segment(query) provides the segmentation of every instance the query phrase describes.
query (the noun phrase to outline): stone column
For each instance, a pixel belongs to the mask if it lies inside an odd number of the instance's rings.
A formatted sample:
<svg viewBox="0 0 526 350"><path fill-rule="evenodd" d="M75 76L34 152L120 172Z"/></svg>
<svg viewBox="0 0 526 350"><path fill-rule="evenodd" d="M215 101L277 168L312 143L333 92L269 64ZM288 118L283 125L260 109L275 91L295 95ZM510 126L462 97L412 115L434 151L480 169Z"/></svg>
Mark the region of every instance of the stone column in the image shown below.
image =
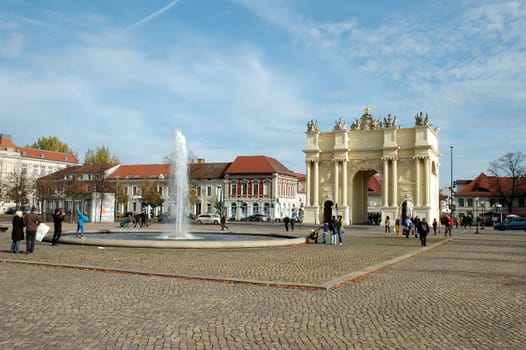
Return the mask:
<svg viewBox="0 0 526 350"><path fill-rule="evenodd" d="M397 192L398 186L397 165L397 160L393 158L392 163L392 176L391 174L392 182L392 189L391 187L392 192L392 196L390 197L391 201L391 206L397 206L398 204L398 196Z"/></svg>
<svg viewBox="0 0 526 350"><path fill-rule="evenodd" d="M312 191L311 184L311 172L312 162L308 161L306 163L306 173L307 171L306 178L306 206L311 206L312 193L310 192Z"/></svg>
<svg viewBox="0 0 526 350"><path fill-rule="evenodd" d="M389 206L389 185L388 187L389 181L389 173L388 169L389 165L389 160L385 158L383 160L383 173L382 194L382 198L384 208Z"/></svg>
<svg viewBox="0 0 526 350"><path fill-rule="evenodd" d="M425 179L424 184L424 203L425 207L429 207L430 205L430 159L431 158L427 157L424 160L424 175Z"/></svg>
<svg viewBox="0 0 526 350"><path fill-rule="evenodd" d="M343 160L342 165L342 197L341 202L342 200L342 206L347 206L347 185L348 181L347 176L347 160Z"/></svg>
<svg viewBox="0 0 526 350"><path fill-rule="evenodd" d="M333 196L334 202L335 203L337 204L339 200L338 191L339 193L339 161L337 160L333 160L334 168L334 192Z"/></svg>
<svg viewBox="0 0 526 350"><path fill-rule="evenodd" d="M421 204L420 181L421 181L420 176L420 159L417 157L415 157L415 206L420 208Z"/></svg>
<svg viewBox="0 0 526 350"><path fill-rule="evenodd" d="M313 205L317 207L319 206L319 198L318 200L319 192L319 163L318 161L314 161L314 188Z"/></svg>

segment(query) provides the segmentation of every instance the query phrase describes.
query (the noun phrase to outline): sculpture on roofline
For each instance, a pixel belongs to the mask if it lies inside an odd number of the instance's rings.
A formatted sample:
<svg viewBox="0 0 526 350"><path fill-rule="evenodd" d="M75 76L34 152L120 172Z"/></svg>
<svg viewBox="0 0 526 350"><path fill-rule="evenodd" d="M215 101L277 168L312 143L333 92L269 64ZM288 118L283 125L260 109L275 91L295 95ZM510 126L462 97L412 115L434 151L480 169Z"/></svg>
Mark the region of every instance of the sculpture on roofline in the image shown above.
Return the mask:
<svg viewBox="0 0 526 350"><path fill-rule="evenodd" d="M317 120L311 119L307 124L307 132L319 132L319 126Z"/></svg>
<svg viewBox="0 0 526 350"><path fill-rule="evenodd" d="M342 118L341 115L338 120L335 123L334 130L347 130L347 126L345 122Z"/></svg>
<svg viewBox="0 0 526 350"><path fill-rule="evenodd" d="M380 129L382 125L381 121L377 120L376 121L370 113L370 108L368 107L364 109L364 113L361 117L360 119L355 120L351 126L351 130L373 130Z"/></svg>
<svg viewBox="0 0 526 350"><path fill-rule="evenodd" d="M392 117L391 114L388 114L387 117L384 117L383 126L385 128L395 128L397 125L397 117L395 116Z"/></svg>
<svg viewBox="0 0 526 350"><path fill-rule="evenodd" d="M428 114L426 113L424 118L424 116L423 112L421 112L415 116L415 126L430 126L429 121Z"/></svg>

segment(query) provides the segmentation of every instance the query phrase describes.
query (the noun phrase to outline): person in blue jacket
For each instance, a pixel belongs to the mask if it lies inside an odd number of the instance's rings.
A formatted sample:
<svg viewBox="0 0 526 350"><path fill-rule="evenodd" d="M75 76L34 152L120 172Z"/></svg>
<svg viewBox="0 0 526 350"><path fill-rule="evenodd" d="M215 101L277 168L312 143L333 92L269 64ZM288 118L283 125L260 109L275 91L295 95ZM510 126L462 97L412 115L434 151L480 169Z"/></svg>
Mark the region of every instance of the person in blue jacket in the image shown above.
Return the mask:
<svg viewBox="0 0 526 350"><path fill-rule="evenodd" d="M77 222L77 228L75 233L75 237L83 239L84 237L84 222L88 222L90 220L89 219L85 212L83 214L78 208L77 213L78 217Z"/></svg>

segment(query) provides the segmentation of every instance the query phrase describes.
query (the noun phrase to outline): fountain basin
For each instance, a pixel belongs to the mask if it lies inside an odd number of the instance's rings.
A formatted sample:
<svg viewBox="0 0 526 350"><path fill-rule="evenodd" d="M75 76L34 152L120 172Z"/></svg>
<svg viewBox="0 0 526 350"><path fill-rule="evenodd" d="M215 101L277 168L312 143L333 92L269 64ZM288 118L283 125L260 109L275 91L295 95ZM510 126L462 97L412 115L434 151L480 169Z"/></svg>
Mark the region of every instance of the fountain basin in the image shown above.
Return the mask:
<svg viewBox="0 0 526 350"><path fill-rule="evenodd" d="M86 233L84 239L77 238L72 235L63 235L60 239L60 243L94 246L111 247L152 248L177 249L180 248L188 249L253 248L264 248L297 245L306 243L305 237L287 234L268 234L246 233L226 233L192 232L196 239L178 239L170 238L166 232L156 232L132 233L124 231L107 231L109 232Z"/></svg>

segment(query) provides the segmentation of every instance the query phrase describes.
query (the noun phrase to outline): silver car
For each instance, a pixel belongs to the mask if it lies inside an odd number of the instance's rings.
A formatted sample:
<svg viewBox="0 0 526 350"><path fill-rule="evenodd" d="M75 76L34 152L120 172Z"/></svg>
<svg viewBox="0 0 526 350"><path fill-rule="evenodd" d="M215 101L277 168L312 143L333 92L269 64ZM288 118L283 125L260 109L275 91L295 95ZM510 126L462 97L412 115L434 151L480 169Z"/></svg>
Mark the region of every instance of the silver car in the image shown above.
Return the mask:
<svg viewBox="0 0 526 350"><path fill-rule="evenodd" d="M218 225L220 222L220 216L217 214L199 214L196 220L197 224L213 224Z"/></svg>

